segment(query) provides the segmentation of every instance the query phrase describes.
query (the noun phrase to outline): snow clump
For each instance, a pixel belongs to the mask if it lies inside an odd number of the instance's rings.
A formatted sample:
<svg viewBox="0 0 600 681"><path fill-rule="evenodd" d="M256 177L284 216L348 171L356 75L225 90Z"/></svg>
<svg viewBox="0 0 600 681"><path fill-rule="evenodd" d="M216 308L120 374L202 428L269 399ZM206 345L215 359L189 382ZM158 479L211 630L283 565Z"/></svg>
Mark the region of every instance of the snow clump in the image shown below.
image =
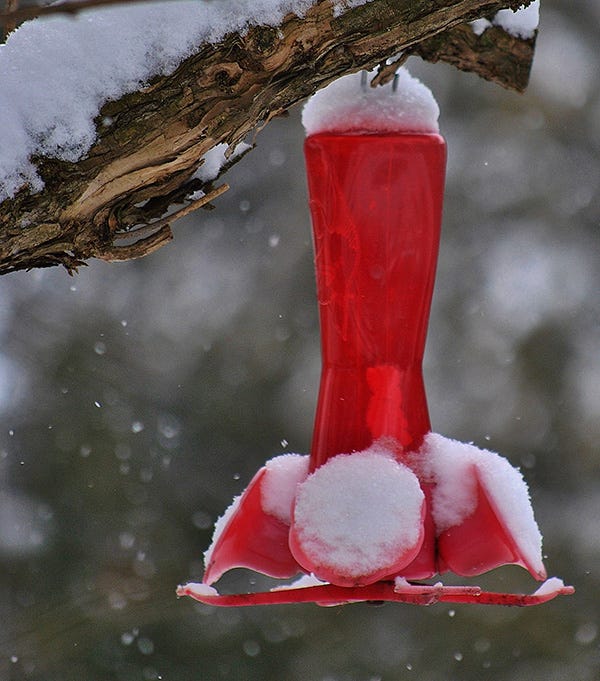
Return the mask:
<svg viewBox="0 0 600 681"><path fill-rule="evenodd" d="M392 565L398 556L417 544L420 538L424 497L417 478L411 470L394 459L392 453L376 444L363 451L333 457L311 474L298 488L294 510L294 525L303 552L315 564L351 578L359 578Z"/></svg>
<svg viewBox="0 0 600 681"><path fill-rule="evenodd" d="M534 36L539 24L539 0L534 0L527 6L522 5L518 10L504 9L497 12L493 20L493 24L500 27L514 37L525 39L530 39Z"/></svg>
<svg viewBox="0 0 600 681"><path fill-rule="evenodd" d="M405 68L400 68L397 74L396 89L390 86L373 88L368 85L362 88L360 72L337 79L325 88L319 91L309 99L303 109L302 120L307 135L322 133L346 133L370 131L376 130L382 133L405 132L435 133L439 131L438 119L439 115L439 107L430 90L417 79L412 77Z"/></svg>
<svg viewBox="0 0 600 681"><path fill-rule="evenodd" d="M521 5L519 9L515 11L508 9L499 10L494 16L491 22L485 18L480 18L469 23L474 33L478 36L482 35L487 29L493 26L498 26L514 37L526 40L533 38L538 27L539 23L539 0L534 0L528 6Z"/></svg>
<svg viewBox="0 0 600 681"><path fill-rule="evenodd" d="M289 525L291 521L291 513L296 491L297 485L305 479L308 474L309 462L309 457L297 454L285 454L272 458L265 465L267 472L262 481L261 488L261 504L263 511L275 517Z"/></svg>

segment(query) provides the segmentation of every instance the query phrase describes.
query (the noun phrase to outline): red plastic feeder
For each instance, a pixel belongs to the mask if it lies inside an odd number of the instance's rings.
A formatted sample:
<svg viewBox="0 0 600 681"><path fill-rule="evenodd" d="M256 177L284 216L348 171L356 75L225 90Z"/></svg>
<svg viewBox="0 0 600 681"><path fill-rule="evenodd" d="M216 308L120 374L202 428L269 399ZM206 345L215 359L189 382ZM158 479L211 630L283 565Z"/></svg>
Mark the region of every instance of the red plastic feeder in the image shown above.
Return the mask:
<svg viewBox="0 0 600 681"><path fill-rule="evenodd" d="M542 562L524 544L498 500L498 493L476 463L465 468L465 483L471 485L471 505L453 525L444 522L434 503L438 480L427 462L427 437L431 430L421 367L435 274L442 209L446 152L444 139L436 133L350 131L308 135L305 144L322 341L322 374L310 457L287 455L272 460L256 474L246 490L219 522L208 557L203 583L180 586L177 592L217 606L310 602L326 605L363 601L390 601L426 604L437 602L534 605L574 590L551 578L533 595L482 592L477 586L452 587L414 583L449 570L469 577L507 563L520 564L537 579L546 579ZM211 585L229 568L245 567L280 579L302 574L312 576L295 584L260 593L221 595Z"/></svg>

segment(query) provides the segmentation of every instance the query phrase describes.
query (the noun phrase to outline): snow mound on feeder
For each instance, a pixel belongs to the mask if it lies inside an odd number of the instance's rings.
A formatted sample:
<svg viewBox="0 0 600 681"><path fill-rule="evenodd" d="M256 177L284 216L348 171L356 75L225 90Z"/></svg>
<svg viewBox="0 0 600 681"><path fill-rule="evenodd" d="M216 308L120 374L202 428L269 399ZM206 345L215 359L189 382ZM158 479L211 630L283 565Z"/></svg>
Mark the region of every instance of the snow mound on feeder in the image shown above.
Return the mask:
<svg viewBox="0 0 600 681"><path fill-rule="evenodd" d="M328 583L318 579L313 573L301 575L291 583L273 587L270 591L278 591L292 589L306 588L324 585Z"/></svg>
<svg viewBox="0 0 600 681"><path fill-rule="evenodd" d="M190 595L194 597L199 597L200 599L203 597L218 597L219 595L218 591L213 587L204 583L198 583L190 582L184 585L179 585L176 592L178 596Z"/></svg>
<svg viewBox="0 0 600 681"><path fill-rule="evenodd" d="M566 587L562 579L555 577L553 577L548 579L534 592L533 596L544 596L561 592ZM572 588L571 586L566 588Z"/></svg>
<svg viewBox="0 0 600 681"><path fill-rule="evenodd" d="M488 495L511 535L516 538L526 561L540 571L544 571L541 552L542 537L534 516L527 485L518 469L514 468L507 460L495 452L484 450L472 445L447 438L435 433L429 433L425 438L421 451L424 474L435 482L432 498L432 513L438 534L458 525L475 511L477 502L476 478L471 472L475 466Z"/></svg>
<svg viewBox="0 0 600 681"><path fill-rule="evenodd" d="M312 473L298 488L294 510L293 528L303 553L318 569L314 571L318 577L326 577L330 573L346 578L359 580L394 565L399 556L420 546L424 497L417 478L411 470L394 459L393 454L380 445L376 444L361 452L335 456Z"/></svg>
<svg viewBox="0 0 600 681"><path fill-rule="evenodd" d="M397 86L395 90L390 86L373 88L368 85L364 89L361 85L361 74L357 73L342 77L316 93L305 104L302 115L302 122L308 135L327 132L332 133L375 131L383 133L404 132L437 133L439 129L438 123L439 107L430 90L417 79L411 76L404 67L398 70Z"/></svg>
<svg viewBox="0 0 600 681"><path fill-rule="evenodd" d="M291 521L291 513L297 485L308 476L309 456L294 454L284 454L273 458L266 463L267 474L264 478L261 488L261 505L264 512L270 514L289 525Z"/></svg>

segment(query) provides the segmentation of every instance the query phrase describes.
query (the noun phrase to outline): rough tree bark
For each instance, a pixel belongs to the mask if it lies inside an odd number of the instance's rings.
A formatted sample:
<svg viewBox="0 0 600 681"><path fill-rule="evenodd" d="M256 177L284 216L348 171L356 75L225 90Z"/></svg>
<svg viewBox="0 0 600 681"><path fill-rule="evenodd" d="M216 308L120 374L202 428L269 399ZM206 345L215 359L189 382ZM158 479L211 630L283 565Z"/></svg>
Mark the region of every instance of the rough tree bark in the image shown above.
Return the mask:
<svg viewBox="0 0 600 681"><path fill-rule="evenodd" d="M332 0L320 0L301 18L289 14L278 28L255 26L244 35L230 34L218 45L203 45L170 76L157 78L146 88L105 104L97 119L97 140L87 156L75 164L48 158L35 159L46 187L33 195L27 188L0 204L0 273L61 264L71 273L87 259L124 260L142 256L167 243L172 237L170 222L225 190L192 178L204 154L221 141L233 146L278 115L343 74L384 64L386 59L401 54L417 54L430 61L442 60L520 92L526 87L535 41L518 39L494 27L477 36L466 22L507 7L517 8L524 0L373 0L334 17ZM203 200L191 204L187 198L199 189L207 194ZM169 214L171 205L187 204L184 209ZM379 80L384 81L390 75L384 67Z"/></svg>

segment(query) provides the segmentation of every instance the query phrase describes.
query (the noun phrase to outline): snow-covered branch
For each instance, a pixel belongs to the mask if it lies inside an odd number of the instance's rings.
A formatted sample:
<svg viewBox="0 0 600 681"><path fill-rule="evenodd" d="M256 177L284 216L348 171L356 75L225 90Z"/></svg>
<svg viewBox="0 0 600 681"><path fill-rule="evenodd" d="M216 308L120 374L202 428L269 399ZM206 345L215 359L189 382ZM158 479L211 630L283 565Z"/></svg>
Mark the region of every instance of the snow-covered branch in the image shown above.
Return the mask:
<svg viewBox="0 0 600 681"><path fill-rule="evenodd" d="M213 198L213 181L250 148L243 140L273 118L343 74L380 65L400 53L418 54L431 61L444 60L516 90L525 89L536 36L521 38L490 22L476 31L467 22L483 17L494 17L499 9L520 6L519 0L444 0L429 4L404 0L222 0L218 3L181 0L82 12L71 18L55 17L30 21L11 34L0 55L0 272L62 264L70 271L91 257L122 260L147 254L172 238L168 217L171 206Z"/></svg>

